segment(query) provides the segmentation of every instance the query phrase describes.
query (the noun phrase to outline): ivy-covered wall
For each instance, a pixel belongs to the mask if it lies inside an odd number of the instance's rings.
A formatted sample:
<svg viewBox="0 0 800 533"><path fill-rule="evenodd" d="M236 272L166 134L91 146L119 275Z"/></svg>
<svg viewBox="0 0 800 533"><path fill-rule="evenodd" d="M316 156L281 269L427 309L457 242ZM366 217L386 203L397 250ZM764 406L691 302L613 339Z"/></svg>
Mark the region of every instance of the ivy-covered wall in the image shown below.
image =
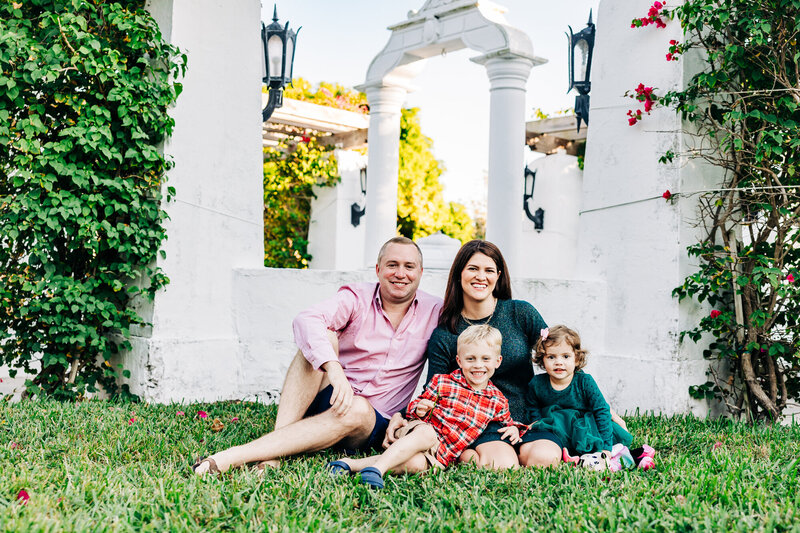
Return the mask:
<svg viewBox="0 0 800 533"><path fill-rule="evenodd" d="M162 184L171 163L158 149L175 125L167 112L180 93L181 85L175 81L185 69L185 58L177 48L164 42L157 26L140 1L32 0L0 4L0 351L3 363L35 376L27 382L28 394L48 394L68 400L102 388L111 393L127 393L116 385L120 370L110 364L113 354L130 347L130 328L144 321L129 305L135 296L150 298L169 280L154 263L165 236Z"/></svg>

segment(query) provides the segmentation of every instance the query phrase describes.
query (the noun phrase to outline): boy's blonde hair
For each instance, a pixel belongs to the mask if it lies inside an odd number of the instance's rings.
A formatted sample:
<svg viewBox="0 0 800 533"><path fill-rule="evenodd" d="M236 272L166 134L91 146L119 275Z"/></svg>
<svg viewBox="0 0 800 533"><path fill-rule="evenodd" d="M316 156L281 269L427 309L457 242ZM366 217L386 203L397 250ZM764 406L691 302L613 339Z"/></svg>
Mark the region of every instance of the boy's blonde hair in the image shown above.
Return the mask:
<svg viewBox="0 0 800 533"><path fill-rule="evenodd" d="M540 336L532 356L533 362L540 367L544 368L543 360L545 355L546 348L560 343L563 339L574 349L576 363L575 370L585 368L588 351L581 348L581 341L578 333L564 325L557 325L541 331L547 331L546 340Z"/></svg>
<svg viewBox="0 0 800 533"><path fill-rule="evenodd" d="M502 343L502 335L499 330L487 324L481 324L479 325L472 325L466 328L457 338L457 349L463 345L468 344L473 344L482 342L496 349L499 354Z"/></svg>

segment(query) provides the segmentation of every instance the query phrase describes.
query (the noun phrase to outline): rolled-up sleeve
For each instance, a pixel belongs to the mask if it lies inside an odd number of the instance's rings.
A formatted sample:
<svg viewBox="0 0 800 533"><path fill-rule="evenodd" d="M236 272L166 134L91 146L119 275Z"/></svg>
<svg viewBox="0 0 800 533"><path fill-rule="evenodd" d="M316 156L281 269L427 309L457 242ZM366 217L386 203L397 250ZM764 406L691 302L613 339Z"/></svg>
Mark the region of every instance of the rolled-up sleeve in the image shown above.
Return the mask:
<svg viewBox="0 0 800 533"><path fill-rule="evenodd" d="M328 330L338 333L349 324L358 308L358 296L346 286L339 289L336 296L319 303L299 313L293 321L293 329L295 342L307 360L315 369L319 369L324 363L338 359L327 335Z"/></svg>

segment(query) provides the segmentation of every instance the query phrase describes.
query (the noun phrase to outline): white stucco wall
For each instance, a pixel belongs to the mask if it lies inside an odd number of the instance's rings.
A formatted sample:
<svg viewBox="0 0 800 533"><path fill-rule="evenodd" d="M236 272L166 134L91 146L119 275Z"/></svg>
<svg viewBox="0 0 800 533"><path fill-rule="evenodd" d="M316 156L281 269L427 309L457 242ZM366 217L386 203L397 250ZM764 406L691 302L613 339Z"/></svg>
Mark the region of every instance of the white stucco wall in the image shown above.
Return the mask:
<svg viewBox="0 0 800 533"><path fill-rule="evenodd" d="M309 268L328 270L344 270L359 269L363 267L365 228L365 217L362 217L360 224L354 227L351 223L351 205L358 202L359 206L365 206L366 198L361 192L360 169L365 168L367 164L367 155L351 150L335 149L334 154L337 160L341 181L334 187L315 187L316 198L312 200L308 242L308 251L312 256Z"/></svg>
<svg viewBox="0 0 800 533"><path fill-rule="evenodd" d="M549 278L570 279L574 277L576 264L579 224L579 212L582 199L582 172L577 165L577 157L567 154L563 151L534 160L528 164L529 169L536 172L535 184L532 198L528 201L529 209L533 214L539 208L544 209L544 229L540 231L534 230L534 223L524 215L518 237L520 264L514 271L515 275L531 278Z"/></svg>
<svg viewBox="0 0 800 533"><path fill-rule="evenodd" d="M670 109L657 109L635 126L628 126L626 111L642 105L622 95L642 82L662 93L683 83L683 64L663 60L670 39L681 39L679 23L671 21L664 30L653 27L630 29L630 20L642 14L642 4L602 0L598 14L596 47L592 72L591 125L588 132L580 226L577 276L582 279L602 279L610 288L605 306L607 363L594 371L607 382L617 379L610 395L617 395L621 405L637 405L643 409L668 412L703 411L705 406L688 398L687 388L705 381L707 362L702 359L701 348L688 341L682 346L678 344L678 332L699 319L700 308L689 302L679 304L670 292L681 283L690 266L684 249L697 240L693 223L697 219L694 197L671 204L660 197L665 190L678 191L685 185L703 179L697 166L678 160L672 165L660 165L657 160L667 149L680 152L684 142L680 118Z"/></svg>
<svg viewBox="0 0 800 533"><path fill-rule="evenodd" d="M131 372L134 392L156 401L230 396L234 377L227 359L236 351L233 305L233 268L263 266L263 191L260 102L260 3L256 0L237 1L236 8L217 0L152 0L148 5L166 40L180 47L189 58L183 91L171 113L177 123L172 137L165 143L164 150L176 162L167 182L177 190L176 200L164 206L171 218L167 222L166 258L158 263L170 279L169 289L161 292L145 312L152 321L152 328L135 332L133 351L122 359Z"/></svg>

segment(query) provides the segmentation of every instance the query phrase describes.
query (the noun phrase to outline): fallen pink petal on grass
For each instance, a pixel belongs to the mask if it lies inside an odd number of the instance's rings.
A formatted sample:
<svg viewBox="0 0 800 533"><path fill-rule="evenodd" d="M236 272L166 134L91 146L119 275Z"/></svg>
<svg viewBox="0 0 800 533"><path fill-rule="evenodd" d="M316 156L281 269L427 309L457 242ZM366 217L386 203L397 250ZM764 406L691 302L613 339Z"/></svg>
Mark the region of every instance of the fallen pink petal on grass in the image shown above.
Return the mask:
<svg viewBox="0 0 800 533"><path fill-rule="evenodd" d="M239 421L239 417L233 417L231 420L231 422L237 422Z"/></svg>
<svg viewBox="0 0 800 533"><path fill-rule="evenodd" d="M30 497L28 493L25 489L21 489L18 493L16 498L19 503L23 505L28 503Z"/></svg>
<svg viewBox="0 0 800 533"><path fill-rule="evenodd" d="M200 418L206 418L208 417L208 413L204 411L198 411L197 416Z"/></svg>
<svg viewBox="0 0 800 533"><path fill-rule="evenodd" d="M181 411L177 411L176 414L176 416L185 416L185 412Z"/></svg>
<svg viewBox="0 0 800 533"><path fill-rule="evenodd" d="M13 441L9 443L9 449L21 449L21 447L19 444L19 443Z"/></svg>
<svg viewBox="0 0 800 533"><path fill-rule="evenodd" d="M136 420L136 418L135 417L131 417L128 422L128 425L132 425Z"/></svg>
<svg viewBox="0 0 800 533"><path fill-rule="evenodd" d="M714 443L712 447L712 451L715 450L716 450L721 447L722 447L723 443L720 441L718 441Z"/></svg>

